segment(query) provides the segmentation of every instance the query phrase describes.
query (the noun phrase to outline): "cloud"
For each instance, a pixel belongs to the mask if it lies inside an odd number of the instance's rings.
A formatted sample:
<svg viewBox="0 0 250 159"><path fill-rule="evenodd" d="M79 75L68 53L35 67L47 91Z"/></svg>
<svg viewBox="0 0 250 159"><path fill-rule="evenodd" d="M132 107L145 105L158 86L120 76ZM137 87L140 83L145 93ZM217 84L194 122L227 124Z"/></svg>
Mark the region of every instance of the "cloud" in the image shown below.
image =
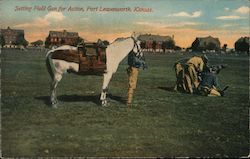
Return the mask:
<svg viewBox="0 0 250 159"><path fill-rule="evenodd" d="M239 24L225 24L221 26L224 28L226 28L239 26Z"/></svg>
<svg viewBox="0 0 250 159"><path fill-rule="evenodd" d="M195 26L200 25L203 23L191 22L178 22L180 23L173 24L173 25L178 27L179 25L179 27L190 26Z"/></svg>
<svg viewBox="0 0 250 159"><path fill-rule="evenodd" d="M141 26L141 27L152 28L157 28L157 29L161 28L165 28L166 26L166 25L162 23L152 22L141 21L137 21L136 23L135 21L135 24Z"/></svg>
<svg viewBox="0 0 250 159"><path fill-rule="evenodd" d="M134 23L137 25L143 26L145 27L156 28L160 29L161 28L177 28L188 27L202 25L202 23L192 22L180 22L167 24L152 22L139 21Z"/></svg>
<svg viewBox="0 0 250 159"><path fill-rule="evenodd" d="M225 24L221 25L221 28L231 29L229 28L234 29L235 29L235 27L239 28L240 26L240 24L234 23L232 24Z"/></svg>
<svg viewBox="0 0 250 159"><path fill-rule="evenodd" d="M234 20L241 19L245 19L245 17L241 17L236 15L230 15L228 16L222 16L216 17L216 19L221 20Z"/></svg>
<svg viewBox="0 0 250 159"><path fill-rule="evenodd" d="M57 22L61 21L66 18L65 17L61 12L56 12L52 11L54 12L50 12L43 17L38 17L32 21L27 23L24 23L16 25L13 27L20 28L42 28L47 27L53 22Z"/></svg>
<svg viewBox="0 0 250 159"><path fill-rule="evenodd" d="M203 14L202 13L201 11L197 11L193 12L191 14L186 12L181 12L175 13L169 16L180 17L195 18L199 17Z"/></svg>
<svg viewBox="0 0 250 159"><path fill-rule="evenodd" d="M248 18L243 15L238 15L241 14L250 14L250 8L246 6L242 6L238 8L234 10L233 10L231 15L221 16L216 17L215 19L222 20L236 20L240 19L244 19ZM229 11L229 8L224 8L224 10Z"/></svg>
<svg viewBox="0 0 250 159"><path fill-rule="evenodd" d="M50 22L45 19L41 18L38 18L32 21L33 22L19 24L14 26L14 27L19 28L35 28L33 27L37 28L41 28L46 27L50 25Z"/></svg>
<svg viewBox="0 0 250 159"><path fill-rule="evenodd" d="M44 16L44 19L49 21L52 20L57 21L61 21L66 17L61 13L63 12L58 12L52 11L54 12L49 12L48 14Z"/></svg>
<svg viewBox="0 0 250 159"><path fill-rule="evenodd" d="M227 7L224 8L225 11L229 11L230 9Z"/></svg>
<svg viewBox="0 0 250 159"><path fill-rule="evenodd" d="M83 17L78 20L83 21L85 22L90 20L89 19L88 17L87 17Z"/></svg>
<svg viewBox="0 0 250 159"><path fill-rule="evenodd" d="M236 13L245 14L246 14L250 13L250 8L246 6L243 6L235 10Z"/></svg>

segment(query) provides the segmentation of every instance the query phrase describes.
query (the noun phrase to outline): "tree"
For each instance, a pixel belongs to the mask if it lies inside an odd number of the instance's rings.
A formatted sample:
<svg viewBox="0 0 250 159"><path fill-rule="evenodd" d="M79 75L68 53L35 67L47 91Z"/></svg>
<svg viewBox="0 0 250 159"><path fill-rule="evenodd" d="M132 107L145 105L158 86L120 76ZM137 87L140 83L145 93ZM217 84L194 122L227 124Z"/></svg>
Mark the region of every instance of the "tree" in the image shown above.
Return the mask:
<svg viewBox="0 0 250 159"><path fill-rule="evenodd" d="M107 46L110 44L109 41L105 40L104 39L103 43L106 47Z"/></svg>
<svg viewBox="0 0 250 159"><path fill-rule="evenodd" d="M179 46L174 46L174 50L180 50L183 49Z"/></svg>
<svg viewBox="0 0 250 159"><path fill-rule="evenodd" d="M153 51L157 50L156 49L156 45L157 45L156 41L153 41L152 46Z"/></svg>
<svg viewBox="0 0 250 159"><path fill-rule="evenodd" d="M66 41L65 41L64 37L62 40L61 38L61 45L64 45ZM76 46L75 44L74 46Z"/></svg>
<svg viewBox="0 0 250 159"><path fill-rule="evenodd" d="M84 39L80 37L77 37L77 38L74 43L73 45L76 46L81 43L84 43Z"/></svg>
<svg viewBox="0 0 250 159"><path fill-rule="evenodd" d="M141 49L145 49L146 47L146 41L142 41L140 44Z"/></svg>
<svg viewBox="0 0 250 159"><path fill-rule="evenodd" d="M170 41L166 41L166 49L174 49L175 45L175 42L172 40L168 40Z"/></svg>
<svg viewBox="0 0 250 159"><path fill-rule="evenodd" d="M227 44L224 44L222 48L223 51L226 51L227 49Z"/></svg>
<svg viewBox="0 0 250 159"><path fill-rule="evenodd" d="M0 37L0 45L3 47L5 44L5 40L2 34Z"/></svg>
<svg viewBox="0 0 250 159"><path fill-rule="evenodd" d="M43 41L41 40L37 40L37 41L30 43L34 46L37 47L38 46L42 46L43 45Z"/></svg>
<svg viewBox="0 0 250 159"><path fill-rule="evenodd" d="M45 48L49 48L51 44L49 36L48 36L45 41Z"/></svg>
<svg viewBox="0 0 250 159"><path fill-rule="evenodd" d="M164 53L165 53L166 48L167 46L167 42L165 41L163 41L161 46Z"/></svg>
<svg viewBox="0 0 250 159"><path fill-rule="evenodd" d="M29 42L24 39L24 34L19 34L17 37L15 44L16 45L24 45L22 46L27 47L28 43Z"/></svg>

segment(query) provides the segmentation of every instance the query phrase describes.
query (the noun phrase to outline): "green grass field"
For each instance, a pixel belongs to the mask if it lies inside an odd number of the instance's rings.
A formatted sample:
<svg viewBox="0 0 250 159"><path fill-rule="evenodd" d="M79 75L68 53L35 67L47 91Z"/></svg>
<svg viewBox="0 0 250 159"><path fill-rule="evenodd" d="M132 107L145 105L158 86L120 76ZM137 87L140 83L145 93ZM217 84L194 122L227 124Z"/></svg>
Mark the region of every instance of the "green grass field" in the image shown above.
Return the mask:
<svg viewBox="0 0 250 159"><path fill-rule="evenodd" d="M161 55L145 55L149 67L148 70L140 71L132 109L128 109L124 103L126 96L127 88L126 61L122 62L117 72L113 77L109 86L109 107L101 107L98 100L102 84L102 77L94 76L79 76L72 74L66 74L60 83L58 89L58 98L60 103L58 109L53 109L48 106L50 78L45 65L45 53L37 52L25 52L10 50L2 50L1 58L2 62L1 83L1 121L2 153L4 157L70 156L117 157L131 156L156 157L163 156L167 157L180 156L232 157L247 156L249 151L249 133L248 126L249 116L248 112L249 106L249 69L248 56L222 55L208 55L211 64L228 64L228 68L219 73L219 81L222 86L230 85L225 97L207 97L178 93L171 91L175 81L174 71L172 67L175 61L188 55L175 54Z"/></svg>

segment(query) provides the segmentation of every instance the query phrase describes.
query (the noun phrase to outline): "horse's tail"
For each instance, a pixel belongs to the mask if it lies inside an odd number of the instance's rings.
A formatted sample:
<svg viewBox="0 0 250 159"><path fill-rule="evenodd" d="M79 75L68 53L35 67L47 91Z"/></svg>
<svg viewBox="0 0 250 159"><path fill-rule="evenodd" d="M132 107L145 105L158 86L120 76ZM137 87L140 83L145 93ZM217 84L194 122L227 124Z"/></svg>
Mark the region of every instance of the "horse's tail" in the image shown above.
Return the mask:
<svg viewBox="0 0 250 159"><path fill-rule="evenodd" d="M52 57L51 59L52 53L50 52L48 52L46 56L46 63L47 69L49 73L52 80L53 80L54 76L54 72L52 68L53 66L52 61Z"/></svg>

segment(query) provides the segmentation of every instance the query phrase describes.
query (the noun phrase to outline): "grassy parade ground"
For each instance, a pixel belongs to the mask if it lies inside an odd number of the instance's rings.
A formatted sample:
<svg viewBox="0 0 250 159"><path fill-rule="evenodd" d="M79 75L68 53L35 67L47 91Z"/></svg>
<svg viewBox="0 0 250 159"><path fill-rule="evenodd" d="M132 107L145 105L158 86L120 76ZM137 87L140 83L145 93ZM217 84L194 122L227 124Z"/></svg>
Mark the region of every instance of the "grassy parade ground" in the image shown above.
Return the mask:
<svg viewBox="0 0 250 159"><path fill-rule="evenodd" d="M54 109L49 106L50 84L50 78L45 65L45 52L33 50L23 51L11 49L3 49L1 53L1 145L3 157L31 157L55 156L116 157L162 157L184 156L195 157L234 157L247 156L249 149L249 111L249 55L232 55L208 54L210 64L226 64L227 68L221 71L218 76L221 87L230 86L223 97L207 97L174 92L175 77L173 65L176 60L191 56L191 54L176 53L160 54L146 53L146 59L148 69L139 71L137 87L134 97L132 109L127 109L125 102L127 90L126 58L120 65L118 70L114 75L109 85L109 107L101 107L99 101L102 83L102 76L80 76L73 74L66 74L59 84L57 93L59 102L58 108Z"/></svg>

